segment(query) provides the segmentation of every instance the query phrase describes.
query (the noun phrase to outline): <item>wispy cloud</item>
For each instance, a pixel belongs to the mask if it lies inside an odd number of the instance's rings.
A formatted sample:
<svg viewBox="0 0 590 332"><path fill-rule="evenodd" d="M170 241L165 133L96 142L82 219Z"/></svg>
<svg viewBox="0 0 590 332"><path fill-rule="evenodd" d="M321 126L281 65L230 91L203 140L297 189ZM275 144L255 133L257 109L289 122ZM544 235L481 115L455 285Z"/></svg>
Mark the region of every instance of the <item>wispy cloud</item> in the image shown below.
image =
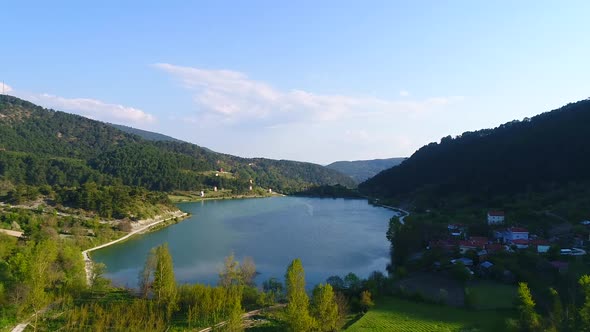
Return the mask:
<svg viewBox="0 0 590 332"><path fill-rule="evenodd" d="M409 92L406 90L401 90L399 93L399 94L401 97L405 97L409 96Z"/></svg>
<svg viewBox="0 0 590 332"><path fill-rule="evenodd" d="M154 116L140 109L119 104L109 103L100 100L88 98L68 98L45 93L33 93L13 89L6 85L6 92L17 97L30 101L41 106L54 109L73 113L97 120L125 124L142 125L154 123L156 119Z"/></svg>
<svg viewBox="0 0 590 332"><path fill-rule="evenodd" d="M0 87L0 93L8 94L9 93L14 90L12 88L12 87L6 84L2 81Z"/></svg>
<svg viewBox="0 0 590 332"><path fill-rule="evenodd" d="M312 120L317 121L331 121L347 118L363 117L388 113L421 112L462 99L459 97L444 97L413 101L397 101L373 97L319 94L300 90L281 91L267 83L251 79L243 73L229 70L213 70L173 65L166 63L157 63L155 67L169 74L181 82L182 86L192 92L194 100L199 107L200 112L199 116L203 118L214 117L233 122L243 120L249 120L262 119L271 124L276 123Z"/></svg>

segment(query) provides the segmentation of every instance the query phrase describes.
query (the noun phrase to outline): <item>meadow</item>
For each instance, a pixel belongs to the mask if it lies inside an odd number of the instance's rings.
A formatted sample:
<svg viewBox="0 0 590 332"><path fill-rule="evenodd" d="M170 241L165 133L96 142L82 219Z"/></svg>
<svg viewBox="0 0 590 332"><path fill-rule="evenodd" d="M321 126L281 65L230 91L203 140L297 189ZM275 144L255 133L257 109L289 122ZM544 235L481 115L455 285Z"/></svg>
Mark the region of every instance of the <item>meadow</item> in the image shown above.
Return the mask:
<svg viewBox="0 0 590 332"><path fill-rule="evenodd" d="M380 299L372 309L356 322L345 330L349 332L376 331L399 332L404 331L423 332L446 331L500 331L505 330L505 320L514 315L512 311L494 310L488 310L474 311L432 304L414 302L390 297Z"/></svg>

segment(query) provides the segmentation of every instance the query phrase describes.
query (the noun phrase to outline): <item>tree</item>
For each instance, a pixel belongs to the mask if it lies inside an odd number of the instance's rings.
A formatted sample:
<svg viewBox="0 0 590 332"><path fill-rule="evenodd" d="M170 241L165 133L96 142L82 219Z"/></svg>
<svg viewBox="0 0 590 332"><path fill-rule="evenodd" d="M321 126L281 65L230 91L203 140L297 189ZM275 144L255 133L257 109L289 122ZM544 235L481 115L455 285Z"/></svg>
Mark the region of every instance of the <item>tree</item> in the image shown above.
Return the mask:
<svg viewBox="0 0 590 332"><path fill-rule="evenodd" d="M318 326L319 331L336 331L339 318L338 306L335 300L334 292L332 286L329 284L319 284L313 289L312 306L312 312Z"/></svg>
<svg viewBox="0 0 590 332"><path fill-rule="evenodd" d="M232 285L242 284L241 273L239 263L235 258L234 254L232 253L224 259L224 266L222 270L219 274L219 285L224 287L228 287Z"/></svg>
<svg viewBox="0 0 590 332"><path fill-rule="evenodd" d="M334 275L335 276L331 276L326 279L327 284L331 285L333 289L337 290L341 290L344 289L344 281L340 276Z"/></svg>
<svg viewBox="0 0 590 332"><path fill-rule="evenodd" d="M49 302L49 295L46 291L57 277L52 269L58 254L56 243L51 241L45 241L37 244L30 252L28 280L25 282L29 287L29 291L26 303L36 314ZM35 314L35 324L34 328L36 331L38 315Z"/></svg>
<svg viewBox="0 0 590 332"><path fill-rule="evenodd" d="M256 276L256 266L252 257L245 257L242 262L242 263L239 267L241 280L244 285L250 286L254 286L254 279Z"/></svg>
<svg viewBox="0 0 590 332"><path fill-rule="evenodd" d="M583 331L590 331L590 275L583 275L578 282L582 289L584 296L584 302L579 310L580 322L581 323L580 330Z"/></svg>
<svg viewBox="0 0 590 332"><path fill-rule="evenodd" d="M149 290L152 285L153 279L153 275L156 268L157 262L156 251L153 247L148 255L145 262L143 269L139 271L138 280L138 284L140 293L145 299L148 296Z"/></svg>
<svg viewBox="0 0 590 332"><path fill-rule="evenodd" d="M228 291L227 305L229 309L228 319L226 325L224 326L224 330L230 332L240 332L244 330L242 319L243 311L241 305L242 292L243 286L241 285L230 285Z"/></svg>
<svg viewBox="0 0 590 332"><path fill-rule="evenodd" d="M154 274L153 290L156 301L161 305L166 307L167 311L167 318L170 319L172 313L176 308L177 287L174 272L172 258L169 252L167 244L162 245L157 247L155 251L156 261L156 267Z"/></svg>
<svg viewBox="0 0 590 332"><path fill-rule="evenodd" d="M290 331L295 332L305 332L311 330L314 324L313 320L309 313L309 299L305 289L305 273L300 259L294 259L286 271L285 281L287 296L287 303L286 313L287 325Z"/></svg>
<svg viewBox="0 0 590 332"><path fill-rule="evenodd" d="M540 329L540 318L538 314L535 310L535 303L530 292L530 290L527 284L528 283L520 282L518 289L518 308L520 316L519 324L522 330L529 331L536 331Z"/></svg>
<svg viewBox="0 0 590 332"><path fill-rule="evenodd" d="M361 309L365 312L375 305L372 299L372 296L370 292L366 290L360 293L360 301Z"/></svg>
<svg viewBox="0 0 590 332"><path fill-rule="evenodd" d="M562 303L558 292L554 288L550 288L550 293L552 300L552 306L550 314L551 328L556 331L562 330L563 323L564 319L564 312Z"/></svg>
<svg viewBox="0 0 590 332"><path fill-rule="evenodd" d="M283 297L283 292L284 288L282 283L275 278L271 278L263 282L263 290L267 295L269 298L269 302L271 303L275 303Z"/></svg>
<svg viewBox="0 0 590 332"><path fill-rule="evenodd" d="M344 279L344 284L345 288L346 288L353 292L357 291L360 287L361 285L361 281L359 277L355 274L351 272L346 275Z"/></svg>

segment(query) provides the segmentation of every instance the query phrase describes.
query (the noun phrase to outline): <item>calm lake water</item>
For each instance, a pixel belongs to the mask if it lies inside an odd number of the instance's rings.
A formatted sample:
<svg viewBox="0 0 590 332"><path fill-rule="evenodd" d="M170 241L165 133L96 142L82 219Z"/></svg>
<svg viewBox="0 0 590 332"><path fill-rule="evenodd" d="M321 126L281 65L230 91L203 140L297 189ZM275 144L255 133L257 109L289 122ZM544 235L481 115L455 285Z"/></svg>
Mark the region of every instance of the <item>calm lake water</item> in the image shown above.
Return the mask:
<svg viewBox="0 0 590 332"><path fill-rule="evenodd" d="M384 271L389 259L389 244L385 236L389 220L396 212L371 205L365 200L305 198L295 197L273 197L269 198L234 200L218 200L179 204L180 209L192 214L191 218L155 232L134 237L124 242L93 252L92 257L94 261L106 264L108 277L118 286L136 287L138 274L150 249L167 242L173 258L177 281L182 282L197 282L216 285L218 273L226 256L233 252L239 260L246 256L252 256L260 274L256 280L259 284L272 276L283 280L287 265L295 258L301 258L305 270L308 287L324 281L331 275L344 275L352 271L361 277L365 277L375 270Z"/></svg>

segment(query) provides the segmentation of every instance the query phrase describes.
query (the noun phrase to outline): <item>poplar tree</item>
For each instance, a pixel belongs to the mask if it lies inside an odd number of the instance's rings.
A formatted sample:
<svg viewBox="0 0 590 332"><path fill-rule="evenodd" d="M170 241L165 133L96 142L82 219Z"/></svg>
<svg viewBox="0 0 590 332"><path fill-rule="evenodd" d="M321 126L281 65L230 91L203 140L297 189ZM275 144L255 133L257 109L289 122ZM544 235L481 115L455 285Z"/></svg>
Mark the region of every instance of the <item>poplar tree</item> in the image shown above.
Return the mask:
<svg viewBox="0 0 590 332"><path fill-rule="evenodd" d="M293 332L306 332L311 330L314 324L313 320L309 313L309 299L305 289L305 273L300 259L295 259L288 267L285 278L287 297L286 319L289 330Z"/></svg>
<svg viewBox="0 0 590 332"><path fill-rule="evenodd" d="M139 281L139 287L140 293L145 299L148 296L149 290L152 285L152 280L155 269L157 264L156 249L152 248L149 253L143 268L139 273L138 277Z"/></svg>
<svg viewBox="0 0 590 332"><path fill-rule="evenodd" d="M176 307L177 288L174 274L172 258L169 252L167 244L164 244L156 248L155 252L156 256L156 268L154 272L154 277L153 288L155 299L159 304L167 307L167 318L170 319L172 313Z"/></svg>
<svg viewBox="0 0 590 332"><path fill-rule="evenodd" d="M584 302L579 310L580 324L580 331L590 331L590 275L583 275L578 282L582 289L584 296Z"/></svg>
<svg viewBox="0 0 590 332"><path fill-rule="evenodd" d="M334 292L332 286L328 284L320 284L314 288L312 300L312 312L317 323L319 331L336 331L339 318L338 306L335 300Z"/></svg>
<svg viewBox="0 0 590 332"><path fill-rule="evenodd" d="M540 329L540 318L538 314L535 310L535 303L533 299L528 286L527 283L521 282L520 281L518 289L518 307L520 314L520 325L522 330L529 331L536 331Z"/></svg>

